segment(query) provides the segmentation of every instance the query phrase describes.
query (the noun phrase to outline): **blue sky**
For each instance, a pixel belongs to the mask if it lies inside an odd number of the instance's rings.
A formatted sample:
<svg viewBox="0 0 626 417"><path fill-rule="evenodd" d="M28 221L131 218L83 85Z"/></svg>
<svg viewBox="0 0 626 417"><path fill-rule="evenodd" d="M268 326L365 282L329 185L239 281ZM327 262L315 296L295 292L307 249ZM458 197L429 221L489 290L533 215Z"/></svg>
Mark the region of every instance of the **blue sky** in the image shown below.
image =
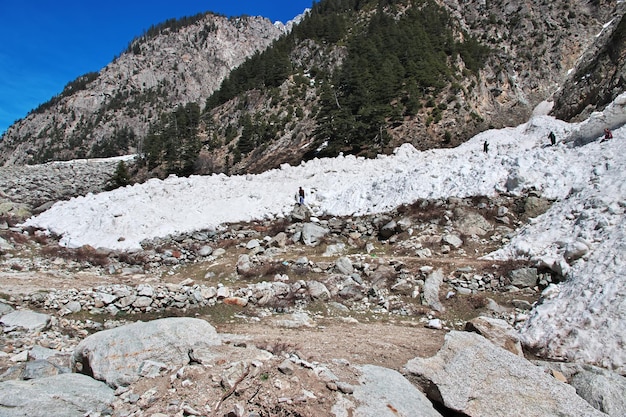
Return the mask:
<svg viewBox="0 0 626 417"><path fill-rule="evenodd" d="M28 112L61 92L66 84L83 74L100 70L124 50L132 39L140 35L151 26L172 18L178 18L208 11L230 16L249 15L266 17L273 21L288 21L313 4L313 0L138 0L109 0L105 2L95 2L83 0L0 0L0 135L14 122L26 116Z"/></svg>

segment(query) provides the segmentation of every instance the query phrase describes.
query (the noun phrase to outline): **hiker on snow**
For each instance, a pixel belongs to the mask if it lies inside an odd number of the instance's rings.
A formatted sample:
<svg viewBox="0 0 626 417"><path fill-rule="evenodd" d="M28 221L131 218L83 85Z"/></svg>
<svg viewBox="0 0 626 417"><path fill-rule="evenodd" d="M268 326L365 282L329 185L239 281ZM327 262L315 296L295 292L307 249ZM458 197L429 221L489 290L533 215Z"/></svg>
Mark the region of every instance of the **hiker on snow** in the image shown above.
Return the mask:
<svg viewBox="0 0 626 417"><path fill-rule="evenodd" d="M551 131L548 136L549 140L550 138L551 145L555 145L556 143L556 137L554 133L554 132Z"/></svg>
<svg viewBox="0 0 626 417"><path fill-rule="evenodd" d="M305 193L302 187L299 187L298 194L298 204L303 205L304 203Z"/></svg>

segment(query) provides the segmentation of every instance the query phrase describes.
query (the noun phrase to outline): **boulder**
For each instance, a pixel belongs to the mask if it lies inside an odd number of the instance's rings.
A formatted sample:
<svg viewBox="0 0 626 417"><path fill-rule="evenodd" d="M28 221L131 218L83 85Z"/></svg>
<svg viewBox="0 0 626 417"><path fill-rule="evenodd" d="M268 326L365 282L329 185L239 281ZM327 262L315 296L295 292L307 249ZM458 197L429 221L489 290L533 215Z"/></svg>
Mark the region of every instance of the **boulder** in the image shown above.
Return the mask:
<svg viewBox="0 0 626 417"><path fill-rule="evenodd" d="M338 271L336 272L347 275L353 274L351 273L354 272L354 268L352 263L348 257L341 257L336 260L335 265L335 269Z"/></svg>
<svg viewBox="0 0 626 417"><path fill-rule="evenodd" d="M478 213L460 208L456 208L454 211L455 220L454 225L459 232L464 235L476 235L480 236L484 235L493 229L493 227L483 216Z"/></svg>
<svg viewBox="0 0 626 417"><path fill-rule="evenodd" d="M15 249L13 245L6 240L1 237L0 238L0 251L10 251Z"/></svg>
<svg viewBox="0 0 626 417"><path fill-rule="evenodd" d="M72 363L75 370L84 373L115 387L128 385L138 379L144 365L149 362L162 362L172 369L178 368L190 362L190 354L194 349L220 345L221 340L213 326L201 319L189 318L166 318L147 322L139 322L99 332L89 336L79 343L73 354Z"/></svg>
<svg viewBox="0 0 626 417"><path fill-rule="evenodd" d="M370 274L369 279L373 287L380 288L384 288L396 281L397 273L393 267L388 265L380 265Z"/></svg>
<svg viewBox="0 0 626 417"><path fill-rule="evenodd" d="M0 325L5 327L5 332L11 330L17 330L17 329L29 331L39 331L47 329L50 325L52 317L49 315L26 310L16 310L4 315L0 319Z"/></svg>
<svg viewBox="0 0 626 417"><path fill-rule="evenodd" d="M317 300L326 301L330 299L331 295L327 287L323 283L316 281L307 281L307 287L308 293L312 300Z"/></svg>
<svg viewBox="0 0 626 417"><path fill-rule="evenodd" d="M538 277L538 273L537 268L519 268L521 269L514 270L510 272L509 277L511 281L511 285L524 288L529 287L533 287L537 285Z"/></svg>
<svg viewBox="0 0 626 417"><path fill-rule="evenodd" d="M466 323L465 330L475 332L483 336L496 345L509 351L519 356L523 356L523 352L518 334L516 330L504 320L490 317L485 317L481 316L473 319Z"/></svg>
<svg viewBox="0 0 626 417"><path fill-rule="evenodd" d="M577 417L581 416L594 417L606 416L577 395L574 388L557 380L527 360L493 344L483 337L475 333L452 331L446 335L444 345L434 357L412 359L405 366L406 373L420 385L430 399L441 404L454 412L470 417L486 416L513 417L521 416L530 417L556 416L565 417Z"/></svg>
<svg viewBox="0 0 626 417"><path fill-rule="evenodd" d="M364 365L357 368L360 372L359 384L352 385L354 402L344 397L339 400L333 408L334 415L348 415L356 417L368 417L372 416L383 417L409 416L430 417L441 417L426 396L421 392L397 371L373 365Z"/></svg>
<svg viewBox="0 0 626 417"><path fill-rule="evenodd" d="M12 312L16 310L10 305L1 301L0 302L0 317Z"/></svg>
<svg viewBox="0 0 626 417"><path fill-rule="evenodd" d="M423 302L431 308L436 311L443 312L445 309L441 302L440 303L439 294L440 286L442 285L444 276L442 270L438 269L429 274L425 281L423 289Z"/></svg>
<svg viewBox="0 0 626 417"><path fill-rule="evenodd" d="M398 228L398 224L393 220L391 220L391 221L385 224L380 228L379 232L379 236L384 240L388 239L397 233Z"/></svg>
<svg viewBox="0 0 626 417"><path fill-rule="evenodd" d="M570 379L570 383L576 390L577 394L584 399L595 408L611 416L618 417L626 416L626 377L620 375L600 368L585 365L583 369Z"/></svg>
<svg viewBox="0 0 626 417"><path fill-rule="evenodd" d="M538 217L540 215L545 213L551 206L551 202L547 200L540 197L534 196L529 196L526 200L524 207L524 213L527 217L532 218Z"/></svg>
<svg viewBox="0 0 626 417"><path fill-rule="evenodd" d="M114 392L110 387L85 375L73 373L67 373L49 377L24 381L11 380L0 383L0 415L4 417L21 417L25 416L34 417L62 416L67 417L83 417L87 415L96 415L108 410L106 414L110 414L111 405L115 399Z"/></svg>
<svg viewBox="0 0 626 417"><path fill-rule="evenodd" d="M303 204L301 205L299 204L295 204L291 213L291 218L296 221L303 222L307 222L309 221L311 216L311 212L307 206Z"/></svg>
<svg viewBox="0 0 626 417"><path fill-rule="evenodd" d="M323 237L329 233L329 230L317 224L313 223L305 223L302 228L301 238L303 243L308 246L316 246L320 244Z"/></svg>
<svg viewBox="0 0 626 417"><path fill-rule="evenodd" d="M461 238L454 234L448 234L443 236L442 240L446 243L458 249L459 248L463 245L463 242Z"/></svg>

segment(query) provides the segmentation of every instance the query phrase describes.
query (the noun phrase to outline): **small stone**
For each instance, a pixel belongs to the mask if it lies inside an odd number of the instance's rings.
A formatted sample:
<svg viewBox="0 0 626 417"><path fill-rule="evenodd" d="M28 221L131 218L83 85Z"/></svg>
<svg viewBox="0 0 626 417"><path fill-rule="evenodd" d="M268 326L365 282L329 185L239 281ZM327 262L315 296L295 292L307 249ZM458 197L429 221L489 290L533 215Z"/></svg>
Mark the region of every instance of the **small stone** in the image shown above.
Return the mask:
<svg viewBox="0 0 626 417"><path fill-rule="evenodd" d="M294 366L293 362L287 359L286 358L278 367L279 371L286 375L292 375L294 372Z"/></svg>
<svg viewBox="0 0 626 417"><path fill-rule="evenodd" d="M352 394L354 391L354 387L351 385L350 384L339 381L336 384L339 391L345 394Z"/></svg>

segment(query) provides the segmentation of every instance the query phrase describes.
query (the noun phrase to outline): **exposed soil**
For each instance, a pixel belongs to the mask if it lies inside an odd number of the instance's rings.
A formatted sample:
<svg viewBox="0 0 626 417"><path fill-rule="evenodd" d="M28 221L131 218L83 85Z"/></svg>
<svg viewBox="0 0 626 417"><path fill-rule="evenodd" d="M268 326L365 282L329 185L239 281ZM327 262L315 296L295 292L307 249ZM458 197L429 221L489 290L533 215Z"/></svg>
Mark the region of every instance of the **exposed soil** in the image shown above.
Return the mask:
<svg viewBox="0 0 626 417"><path fill-rule="evenodd" d="M306 306L306 319L299 321L290 309L285 311L268 308L242 307L221 304L200 309L123 317L129 320L147 320L167 315L190 316L207 319L224 338L227 343L215 351L215 357L211 364L193 363L174 373L164 373L154 378L142 378L125 392L118 392L115 415L132 415L139 408L147 415L158 413L169 415L236 415L243 408L248 415L271 416L313 416L332 415L331 408L336 401L332 397L341 395L339 388L320 377L318 367L325 367L343 383L356 384L359 376L354 365L377 365L400 371L410 358L433 356L442 345L447 330L463 328L468 320L483 314L494 315L488 308L488 298L493 300L504 310L513 311L512 299L535 302L539 293L532 289L513 292L480 292L472 295L446 297L451 288L444 282L439 297L446 310L436 312L421 304L419 298L404 297L403 302L414 303L413 313L405 315L339 308L331 303L316 302ZM28 239L12 232L3 235L17 247L16 251L5 253L0 270L0 298L19 299L21 295L56 289L88 289L104 284L179 283L185 280L212 286L222 283L231 287L273 278L275 273L288 273L290 280L316 280L326 273L308 269L282 271L283 262L293 265L296 259L304 257L317 264L333 263L339 255L330 258L322 256L323 248L292 244L270 264L248 276L235 273L238 257L246 252L245 239L217 243L227 251L220 258L174 267L163 267L144 273L106 273L105 268L92 264L102 258L96 253L66 253L58 249L53 239ZM487 273L503 277L512 269L523 266L519 263L481 260L481 256L497 248L500 244L492 239L465 239L463 251L444 254L435 251L427 258L416 256L402 244L411 240L410 235L399 235L394 243L375 241L372 254L361 253L356 244L351 254L365 262L399 265L415 274L424 266L443 270L446 277L462 267L476 274ZM280 362L291 355L304 362L289 374L279 371ZM428 320L439 317L446 326L440 330L427 328ZM112 317L88 317L78 314L68 317L78 320L107 321ZM6 358L0 358L0 372L11 365ZM2 348L10 355L15 347L3 344ZM273 357L257 360L263 352L271 352ZM441 211L432 216L444 216Z"/></svg>

